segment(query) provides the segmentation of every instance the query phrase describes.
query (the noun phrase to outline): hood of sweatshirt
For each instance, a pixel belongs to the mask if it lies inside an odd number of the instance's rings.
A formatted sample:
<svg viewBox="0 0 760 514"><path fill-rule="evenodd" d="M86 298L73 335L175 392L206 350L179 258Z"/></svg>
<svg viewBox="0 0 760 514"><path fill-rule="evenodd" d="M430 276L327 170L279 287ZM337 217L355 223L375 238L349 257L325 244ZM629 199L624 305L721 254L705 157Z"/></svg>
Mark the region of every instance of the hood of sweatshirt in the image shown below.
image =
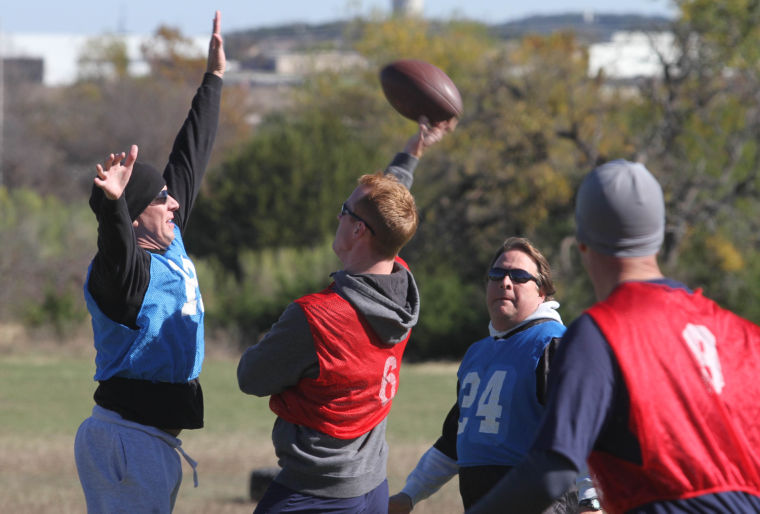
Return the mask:
<svg viewBox="0 0 760 514"><path fill-rule="evenodd" d="M387 344L395 344L404 340L418 321L420 305L419 292L412 273L404 267L396 263L392 272L388 275L370 274L350 274L341 270L331 275L335 283L335 290L363 315L380 339Z"/></svg>

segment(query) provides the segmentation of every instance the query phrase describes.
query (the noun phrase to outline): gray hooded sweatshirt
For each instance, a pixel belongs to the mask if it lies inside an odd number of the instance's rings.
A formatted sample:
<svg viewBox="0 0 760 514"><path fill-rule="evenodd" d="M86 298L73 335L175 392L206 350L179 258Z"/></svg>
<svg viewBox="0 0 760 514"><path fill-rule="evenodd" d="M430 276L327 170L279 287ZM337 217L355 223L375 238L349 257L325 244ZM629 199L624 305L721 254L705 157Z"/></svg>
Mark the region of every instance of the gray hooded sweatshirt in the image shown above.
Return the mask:
<svg viewBox="0 0 760 514"><path fill-rule="evenodd" d="M293 490L313 495L338 498L350 498L368 493L385 480L388 449L385 436L387 419L356 439L345 440L332 437L322 432L288 422L278 417L273 428L272 440L282 470L274 480ZM305 314L298 304L291 303L261 341L246 350L239 363L237 373L240 389L245 393L263 397L279 393L306 378L318 378L320 371L315 345ZM420 306L418 289L413 276L405 267L396 264L390 275L362 274L353 275L341 270L332 274L336 292L350 303L368 322L378 336L389 345L403 341L418 319ZM417 159L407 154L398 154L386 171L396 176L406 187L410 187Z"/></svg>

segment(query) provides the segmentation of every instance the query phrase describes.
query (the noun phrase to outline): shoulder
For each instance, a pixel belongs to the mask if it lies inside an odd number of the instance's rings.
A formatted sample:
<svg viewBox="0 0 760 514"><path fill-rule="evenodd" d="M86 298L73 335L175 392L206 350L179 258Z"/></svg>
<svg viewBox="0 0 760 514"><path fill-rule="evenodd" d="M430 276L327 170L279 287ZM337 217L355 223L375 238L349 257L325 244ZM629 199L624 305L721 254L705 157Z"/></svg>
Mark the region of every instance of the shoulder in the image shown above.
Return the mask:
<svg viewBox="0 0 760 514"><path fill-rule="evenodd" d="M497 350L496 345L503 345L503 340L488 336L477 341L471 344L466 351L460 363L459 372L467 369L473 366L478 366L481 361L491 355Z"/></svg>
<svg viewBox="0 0 760 514"><path fill-rule="evenodd" d="M303 343L306 348L313 350L311 329L307 318L301 306L294 302L288 305L279 318L261 340L257 346L265 347L272 344L282 346L285 342L291 350L297 347L299 342Z"/></svg>
<svg viewBox="0 0 760 514"><path fill-rule="evenodd" d="M589 352L596 353L600 351L608 351L610 348L602 332L592 316L588 312L581 315L569 325L562 338L562 347L566 349L572 347L578 353Z"/></svg>
<svg viewBox="0 0 760 514"><path fill-rule="evenodd" d="M566 327L560 322L552 318L538 318L525 323L508 335L507 338L527 338L545 341L548 341L554 338L562 337L566 331Z"/></svg>
<svg viewBox="0 0 760 514"><path fill-rule="evenodd" d="M290 304L289 308L293 308L293 306L298 306L303 307L324 301L330 297L339 296L335 283L331 283L329 286L320 291L306 294L296 299Z"/></svg>
<svg viewBox="0 0 760 514"><path fill-rule="evenodd" d="M612 383L617 365L612 349L599 328L589 314L583 314L570 324L561 340L556 355L552 360L552 372L561 375L579 375L584 380L591 382L597 380L607 383ZM588 372L593 369L593 373Z"/></svg>
<svg viewBox="0 0 760 514"><path fill-rule="evenodd" d="M283 312L280 317L279 321L283 322L289 322L287 321L296 322L306 322L305 314L302 307L298 302L298 299L288 305Z"/></svg>
<svg viewBox="0 0 760 514"><path fill-rule="evenodd" d="M553 338L562 337L566 333L567 327L559 321L552 319L547 320L541 320L536 326L538 332L544 337L549 339Z"/></svg>
<svg viewBox="0 0 760 514"><path fill-rule="evenodd" d="M483 338L472 343L468 348L465 354L465 358L470 354L477 352L480 349L494 345L498 340L490 336L486 336L488 337Z"/></svg>

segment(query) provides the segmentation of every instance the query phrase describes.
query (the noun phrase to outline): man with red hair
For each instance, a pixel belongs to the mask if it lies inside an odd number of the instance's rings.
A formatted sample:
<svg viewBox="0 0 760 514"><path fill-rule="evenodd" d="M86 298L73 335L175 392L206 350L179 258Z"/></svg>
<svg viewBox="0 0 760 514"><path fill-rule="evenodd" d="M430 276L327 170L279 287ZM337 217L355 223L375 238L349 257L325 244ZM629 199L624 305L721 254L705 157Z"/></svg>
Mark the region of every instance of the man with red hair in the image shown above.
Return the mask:
<svg viewBox="0 0 760 514"><path fill-rule="evenodd" d="M263 339L244 353L238 367L238 383L243 392L259 396L271 396L270 407L278 416L271 436L282 468L256 508L257 513L313 512L386 513L388 505L386 419L397 389L403 352L419 313L419 295L413 275L397 254L415 233L419 219L410 189L413 171L424 150L456 125L454 120L430 127L424 122L384 173L364 175L340 209L333 248L344 268L332 274L333 282L324 290L293 301Z"/></svg>

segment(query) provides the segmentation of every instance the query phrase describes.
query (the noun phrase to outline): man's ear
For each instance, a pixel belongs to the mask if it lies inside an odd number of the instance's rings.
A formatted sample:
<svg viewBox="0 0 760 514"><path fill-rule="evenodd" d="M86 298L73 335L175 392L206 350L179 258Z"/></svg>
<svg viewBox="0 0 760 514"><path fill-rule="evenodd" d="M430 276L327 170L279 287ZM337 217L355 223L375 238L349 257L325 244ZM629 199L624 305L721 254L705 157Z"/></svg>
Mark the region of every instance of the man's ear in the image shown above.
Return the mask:
<svg viewBox="0 0 760 514"><path fill-rule="evenodd" d="M363 235L364 232L369 232L369 230L365 223L356 221L354 227L354 232L353 230L354 235L359 236Z"/></svg>

